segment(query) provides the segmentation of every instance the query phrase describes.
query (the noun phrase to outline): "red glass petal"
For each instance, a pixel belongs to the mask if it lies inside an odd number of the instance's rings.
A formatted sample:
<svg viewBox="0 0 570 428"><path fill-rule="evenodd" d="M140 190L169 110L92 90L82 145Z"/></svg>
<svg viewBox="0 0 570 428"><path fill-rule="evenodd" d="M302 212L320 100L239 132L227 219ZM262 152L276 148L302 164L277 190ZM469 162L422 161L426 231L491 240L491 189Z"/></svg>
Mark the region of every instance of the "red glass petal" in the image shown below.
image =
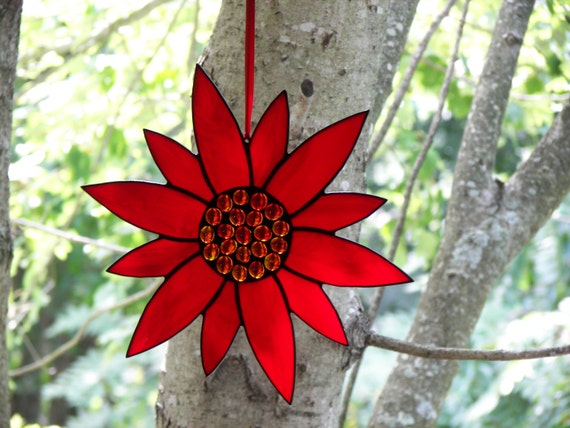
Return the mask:
<svg viewBox="0 0 570 428"><path fill-rule="evenodd" d="M308 231L295 231L293 237L289 254L285 264L289 269L318 282L339 286L378 286L398 284L413 281L410 277L389 261L378 254L365 247L345 239L324 233Z"/></svg>
<svg viewBox="0 0 570 428"><path fill-rule="evenodd" d="M362 112L344 119L331 125L314 135L292 152L289 158L276 172L267 185L267 190L283 204L291 215L325 188L332 180L340 170L348 158L357 140L368 112Z"/></svg>
<svg viewBox="0 0 570 428"><path fill-rule="evenodd" d="M197 66L195 71L192 101L192 106L194 130L198 150L208 177L216 192L220 193L228 189L241 186L246 186L250 184L248 163L243 139L236 120L228 106L216 87L201 67Z"/></svg>
<svg viewBox="0 0 570 428"><path fill-rule="evenodd" d="M115 262L107 271L115 274L134 277L151 277L166 276L181 263L195 254L199 251L199 244L196 242L183 242L159 238L132 250Z"/></svg>
<svg viewBox="0 0 570 428"><path fill-rule="evenodd" d="M238 288L240 305L247 338L258 361L271 382L287 402L291 404L294 386L295 364L295 346L291 319L280 289L272 276L259 281L240 284Z"/></svg>
<svg viewBox="0 0 570 428"><path fill-rule="evenodd" d="M271 104L261 118L253 134L250 145L250 154L252 163L253 177L253 184L259 187L263 186L269 175L273 170L277 163L285 156L287 147L289 122L289 112L286 92L282 92Z"/></svg>
<svg viewBox="0 0 570 428"><path fill-rule="evenodd" d="M348 344L346 336L339 317L328 297L319 284L308 280L282 269L277 275L286 295L289 306L292 311L309 326L321 334L330 339L344 345Z"/></svg>
<svg viewBox="0 0 570 428"><path fill-rule="evenodd" d="M113 182L107 183L83 186L84 190L91 196L120 218L138 227L157 234L180 238L198 238L199 223L206 207L202 202L187 195L163 185L153 183L135 182Z"/></svg>
<svg viewBox="0 0 570 428"><path fill-rule="evenodd" d="M196 257L191 261L184 265L163 283L153 296L147 305L138 323L127 352L127 357L141 353L166 341L190 324L209 303L221 286L223 278L212 270L206 263L202 257Z"/></svg>
<svg viewBox="0 0 570 428"><path fill-rule="evenodd" d="M197 156L196 156L179 143L172 139L159 133L145 129L144 134L151 153L157 165L166 179L172 185L188 191L199 197L209 201L213 196L212 192L204 178L204 174Z"/></svg>
<svg viewBox="0 0 570 428"><path fill-rule="evenodd" d="M207 376L216 368L226 354L235 336L240 325L240 319L236 304L235 285L233 282L226 282L221 293L207 310L204 315L201 337L201 356L204 370Z"/></svg>
<svg viewBox="0 0 570 428"><path fill-rule="evenodd" d="M387 201L382 198L370 195L351 193L331 193L321 197L294 216L292 220L294 227L308 227L321 229L327 231L335 231L355 223L367 217L375 211Z"/></svg>

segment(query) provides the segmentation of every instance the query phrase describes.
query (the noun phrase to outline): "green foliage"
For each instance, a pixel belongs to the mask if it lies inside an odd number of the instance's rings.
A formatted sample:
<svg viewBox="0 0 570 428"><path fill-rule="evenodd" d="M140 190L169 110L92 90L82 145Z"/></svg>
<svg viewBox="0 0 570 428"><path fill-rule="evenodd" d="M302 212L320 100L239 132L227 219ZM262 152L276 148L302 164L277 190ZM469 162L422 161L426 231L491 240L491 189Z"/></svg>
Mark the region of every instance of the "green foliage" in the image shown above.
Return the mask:
<svg viewBox="0 0 570 428"><path fill-rule="evenodd" d="M95 1L75 2L29 0L24 6L20 45L20 60L15 91L11 178L11 216L15 219L25 219L68 234L103 240L112 245L133 248L151 237L120 221L85 195L80 188L82 184L124 179L162 179L147 150L141 129L150 127L189 144L189 96L193 66L212 29L219 2L203 2L199 12L195 2L157 1L155 7L137 15L147 4L132 0L124 2ZM14 288L10 299L8 340L11 370L30 363L71 339L96 310L102 313L89 324L82 342L37 373L12 380L15 407L14 428L41 421L67 426L112 427L152 426L162 349L127 360L124 356L130 337L146 301L142 300L121 309L104 311L110 306L147 287L149 281L115 277L103 271L121 254L103 244L85 244L29 227L17 227L13 267ZM193 29L195 14L199 13L199 28ZM196 38L191 51L192 33Z"/></svg>

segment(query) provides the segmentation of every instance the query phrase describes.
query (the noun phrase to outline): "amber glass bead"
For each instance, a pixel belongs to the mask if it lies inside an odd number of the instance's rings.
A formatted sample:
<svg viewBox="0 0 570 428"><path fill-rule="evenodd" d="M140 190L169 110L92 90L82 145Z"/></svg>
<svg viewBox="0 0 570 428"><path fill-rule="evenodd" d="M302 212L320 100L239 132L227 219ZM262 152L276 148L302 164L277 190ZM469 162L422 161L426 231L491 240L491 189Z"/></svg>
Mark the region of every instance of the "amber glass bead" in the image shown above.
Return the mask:
<svg viewBox="0 0 570 428"><path fill-rule="evenodd" d="M233 265L233 261L230 256L223 255L218 258L216 262L216 267L219 273L223 275L228 274L232 269Z"/></svg>
<svg viewBox="0 0 570 428"><path fill-rule="evenodd" d="M229 213L229 219L233 226L240 226L244 224L246 219L246 216L245 211L239 208L232 208Z"/></svg>
<svg viewBox="0 0 570 428"><path fill-rule="evenodd" d="M252 238L252 234L251 229L245 226L241 226L236 229L235 233L235 237L238 242L243 245L246 245L250 243Z"/></svg>
<svg viewBox="0 0 570 428"><path fill-rule="evenodd" d="M280 220L274 222L272 226L272 230L274 234L280 237L286 236L289 232L290 228L289 224L286 221Z"/></svg>
<svg viewBox="0 0 570 428"><path fill-rule="evenodd" d="M200 239L203 243L207 244L212 243L215 237L215 233L213 228L211 226L205 225L207 226L203 226L200 230Z"/></svg>
<svg viewBox="0 0 570 428"><path fill-rule="evenodd" d="M245 264L249 262L251 257L251 251L248 247L242 246L237 249L236 254L235 256L238 261Z"/></svg>
<svg viewBox="0 0 570 428"><path fill-rule="evenodd" d="M249 200L249 196L246 190L242 189L237 189L233 194L233 202L237 205L245 205Z"/></svg>
<svg viewBox="0 0 570 428"><path fill-rule="evenodd" d="M283 215L284 211L282 207L281 206L274 203L270 203L265 209L265 216L270 220L276 220L280 218Z"/></svg>
<svg viewBox="0 0 570 428"><path fill-rule="evenodd" d="M237 242L233 239L226 239L221 243L220 248L221 252L226 255L229 255L234 253L237 249Z"/></svg>
<svg viewBox="0 0 570 428"><path fill-rule="evenodd" d="M282 254L285 253L288 247L288 244L286 240L280 237L276 237L271 240L270 245L272 251L278 254Z"/></svg>
<svg viewBox="0 0 570 428"><path fill-rule="evenodd" d="M217 199L216 206L223 212L229 212L233 206L233 202L229 195L225 194L221 194Z"/></svg>
<svg viewBox="0 0 570 428"><path fill-rule="evenodd" d="M253 261L249 266L249 272L250 276L256 279L259 279L263 277L265 272L264 264L258 261Z"/></svg>
<svg viewBox="0 0 570 428"><path fill-rule="evenodd" d="M258 225L254 230L254 237L258 240L264 242L268 241L271 239L272 233L268 226L262 225Z"/></svg>
<svg viewBox="0 0 570 428"><path fill-rule="evenodd" d="M254 256L260 258L264 257L267 253L267 247L264 243L259 241L255 241L252 245L251 247L251 251Z"/></svg>
<svg viewBox="0 0 570 428"><path fill-rule="evenodd" d="M257 211L252 211L248 213L246 217L246 221L249 226L254 227L262 223L263 219L263 215L261 212Z"/></svg>
<svg viewBox="0 0 570 428"><path fill-rule="evenodd" d="M234 227L229 224L222 224L217 228L217 233L220 238L225 239L231 238L234 234Z"/></svg>
<svg viewBox="0 0 570 428"><path fill-rule="evenodd" d="M274 253L270 253L265 257L264 262L265 267L270 271L274 271L278 269L280 267L281 261L280 256Z"/></svg>
<svg viewBox="0 0 570 428"><path fill-rule="evenodd" d="M263 210L267 205L268 201L268 197L263 193L254 193L251 198L251 200L250 204L253 209L259 211Z"/></svg>
<svg viewBox="0 0 570 428"><path fill-rule="evenodd" d="M218 256L220 252L218 245L211 243L205 246L203 250L203 255L206 260L211 261L215 261Z"/></svg>
<svg viewBox="0 0 570 428"><path fill-rule="evenodd" d="M232 276L236 281L241 282L245 281L247 278L247 268L246 268L242 265L237 265L233 267L232 272Z"/></svg>
<svg viewBox="0 0 570 428"><path fill-rule="evenodd" d="M211 207L206 210L205 218L208 224L213 225L211 226L216 226L221 223L222 217L222 213L219 208Z"/></svg>

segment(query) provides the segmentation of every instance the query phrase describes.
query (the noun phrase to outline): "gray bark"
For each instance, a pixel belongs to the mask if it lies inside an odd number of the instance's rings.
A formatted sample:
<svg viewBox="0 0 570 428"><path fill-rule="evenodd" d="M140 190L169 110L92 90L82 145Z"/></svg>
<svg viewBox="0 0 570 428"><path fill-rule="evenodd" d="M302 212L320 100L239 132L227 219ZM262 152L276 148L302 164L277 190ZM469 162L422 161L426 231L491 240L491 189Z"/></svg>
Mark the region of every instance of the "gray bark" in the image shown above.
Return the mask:
<svg viewBox="0 0 570 428"><path fill-rule="evenodd" d="M10 148L12 125L13 95L18 51L19 32L22 6L22 0L0 0L0 7L0 426L10 426L10 397L8 383L8 355L6 345L6 326L8 297L11 285L10 268L12 257L12 239L9 215L9 188L8 169L10 161Z"/></svg>
<svg viewBox="0 0 570 428"><path fill-rule="evenodd" d="M542 226L570 189L570 178L567 173L570 160L569 134L570 130L570 106L566 106L556 119L550 131L541 141L531 157L506 184L493 179L492 172L495 160L497 144L519 52L533 6L534 0L516 1L507 0L503 3L493 35L486 61L470 112L456 166L452 194L446 219L444 235L433 265L426 290L423 294L407 340L437 346L460 347L466 346L491 289L510 261ZM435 424L440 408L458 367L458 362L425 359L401 355L377 403L370 426L403 427L429 427Z"/></svg>
<svg viewBox="0 0 570 428"><path fill-rule="evenodd" d="M391 2L372 1L302 2L291 0L262 1L257 4L255 121L282 88L288 91L292 115L290 147L294 147L320 129L351 114L371 108L375 103L375 93L390 93L391 79L380 79L382 65L391 60L393 76L402 48L382 53L380 42L386 29L386 17L394 4L407 4L404 24L396 30L405 39L418 0ZM170 341L157 404L157 427L217 426L284 426L329 427L338 425L339 404L344 376L350 365L360 354L351 349L361 349L368 324L354 290L329 287L327 291L339 312L352 347L344 347L326 340L294 318L297 357L295 393L291 407L279 397L257 364L241 330L225 360L211 376L205 378L201 368L199 348L200 320ZM243 119L243 71L244 1L224 1L212 39L203 58L203 66L217 84L241 123ZM363 191L366 153L365 143L371 131L370 126L366 126L361 139L348 163L332 185L331 189ZM310 99L303 95L300 86L306 80L313 82L314 94ZM359 228L351 227L343 234L355 240Z"/></svg>

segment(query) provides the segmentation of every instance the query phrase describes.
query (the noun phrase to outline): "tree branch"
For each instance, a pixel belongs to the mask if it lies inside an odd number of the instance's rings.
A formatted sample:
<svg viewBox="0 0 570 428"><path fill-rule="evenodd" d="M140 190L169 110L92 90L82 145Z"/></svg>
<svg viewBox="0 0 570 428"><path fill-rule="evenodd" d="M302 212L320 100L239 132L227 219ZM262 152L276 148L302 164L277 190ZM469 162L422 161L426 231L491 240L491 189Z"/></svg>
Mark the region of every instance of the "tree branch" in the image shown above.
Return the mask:
<svg viewBox="0 0 570 428"><path fill-rule="evenodd" d="M458 57L459 48L470 0L466 0L462 12L462 16L457 29L453 50L439 95L437 108L419 154L416 159L406 185L403 205L399 213L393 239L388 254L388 259L393 259L400 241L403 232L406 216L415 182L429 150L431 148L435 134L438 128L445 103L453 75L455 63ZM373 320L377 314L384 288L378 288L374 299L371 305L369 314Z"/></svg>
<svg viewBox="0 0 570 428"><path fill-rule="evenodd" d="M503 0L481 77L472 103L455 169L452 192L446 216L444 234L430 273L427 287L420 299L417 312L407 340L424 344L434 344L447 347L461 347L467 344L491 289L514 254L506 248L511 238L507 217L500 217L502 186L494 181L492 176L497 144L522 41L535 0ZM370 425L381 425L398 419L399 415L415 421L410 427L433 427L458 366L457 362L446 360L424 360L417 357L399 358L378 400ZM430 410L425 412L418 411L421 406ZM426 373L438 373L436 378Z"/></svg>
<svg viewBox="0 0 570 428"><path fill-rule="evenodd" d="M538 102L542 101L559 102L567 102L570 98L570 94L548 93L529 94L517 92L510 92L510 98L516 100L523 102ZM441 72L445 72L446 68L434 62L427 58L422 58L421 62L427 66ZM477 82L473 78L465 76L455 76L456 79L465 83L469 86L473 88L477 86Z"/></svg>
<svg viewBox="0 0 570 428"><path fill-rule="evenodd" d="M375 122L378 118L388 97L392 90L393 79L398 67L407 40L410 27L414 18L419 0L389 0L385 19L385 29L382 33L382 37L379 43L381 47L381 58L378 76L378 89L370 115L371 120Z"/></svg>
<svg viewBox="0 0 570 428"><path fill-rule="evenodd" d="M366 345L410 355L425 358L447 360L469 360L492 361L510 361L560 356L570 354L570 345L537 349L517 350L506 350L502 349L490 350L482 350L461 348L441 347L423 345L384 336L372 332L367 338Z"/></svg>
<svg viewBox="0 0 570 428"><path fill-rule="evenodd" d="M459 26L455 45L451 60L449 64L439 98L438 108L434 117L420 153L416 160L406 187L404 202L399 215L395 233L388 256L389 259L393 259L402 234L405 218L415 181L429 149L441 118L441 114L449 88L458 51L459 44L469 1L467 0L462 20ZM422 55L433 34L456 1L450 0L444 9L434 21L415 52L402 83L399 87L394 101L379 133L379 138L374 146L373 153L377 150L385 135L399 107ZM341 407L340 426L344 425L352 393L361 364L363 358L359 358L356 362L346 381ZM378 311L385 288L381 287L376 290L368 312L370 319L374 319Z"/></svg>
<svg viewBox="0 0 570 428"><path fill-rule="evenodd" d="M39 61L47 52L53 52L68 60L75 56L82 54L90 48L105 41L115 32L120 28L142 19L157 7L158 7L173 0L153 0L137 10L133 11L130 15L116 20L100 31L79 43L73 42L57 46L46 46L40 47L35 51L21 56L20 61L25 68L30 61Z"/></svg>
<svg viewBox="0 0 570 428"><path fill-rule="evenodd" d="M35 77L28 79L28 82L32 83L34 87L48 79L53 73L59 70L61 66L68 62L74 57L82 54L92 47L104 42L116 31L121 27L129 24L141 19L157 7L173 0L154 0L136 11L130 15L113 22L98 33L83 41L77 44L73 42L55 47L41 47L35 52L25 55L21 57L20 63L23 68L27 67L30 61L37 61L44 55L49 52L55 52L64 59L62 64L48 67L40 71ZM30 88L26 85L21 87L15 95L16 100L27 92Z"/></svg>
<svg viewBox="0 0 570 428"><path fill-rule="evenodd" d="M392 103L379 131L373 136L370 145L370 154L373 156L379 149L388 131L408 89L412 79L432 36L439 27L443 19L448 15L450 10L458 0L449 0L445 7L435 19L417 47L412 56L403 78L396 92Z"/></svg>
<svg viewBox="0 0 570 428"><path fill-rule="evenodd" d="M119 253L125 253L129 251L128 248L108 243L68 232L46 226L42 224L24 219L13 219L12 223L22 226L39 230L45 233L60 237L67 240L108 250Z"/></svg>
<svg viewBox="0 0 570 428"><path fill-rule="evenodd" d="M494 189L492 174L496 156L497 145L517 63L520 50L534 3L532 0L512 2L504 2L494 30L492 39L467 121L455 169L453 188L453 193L468 196L464 198L451 197L450 210L459 209L464 212L472 209L473 204L480 201L480 196L468 197L479 191Z"/></svg>
<svg viewBox="0 0 570 428"><path fill-rule="evenodd" d="M30 364L18 368L9 372L9 377L14 378L26 374L39 369L49 364L59 357L67 352L80 342L86 332L87 328L92 321L102 315L110 311L122 308L151 295L158 287L162 279L157 279L150 284L146 289L134 294L123 300L107 307L92 312L72 338L54 350L38 360Z"/></svg>
<svg viewBox="0 0 570 428"><path fill-rule="evenodd" d="M570 101L568 101L557 116L548 132L542 139L527 161L519 167L517 171L505 185L504 196L501 202L501 216L510 226L512 238L508 242L510 253L516 253L525 242L543 225L570 190L570 124Z"/></svg>

